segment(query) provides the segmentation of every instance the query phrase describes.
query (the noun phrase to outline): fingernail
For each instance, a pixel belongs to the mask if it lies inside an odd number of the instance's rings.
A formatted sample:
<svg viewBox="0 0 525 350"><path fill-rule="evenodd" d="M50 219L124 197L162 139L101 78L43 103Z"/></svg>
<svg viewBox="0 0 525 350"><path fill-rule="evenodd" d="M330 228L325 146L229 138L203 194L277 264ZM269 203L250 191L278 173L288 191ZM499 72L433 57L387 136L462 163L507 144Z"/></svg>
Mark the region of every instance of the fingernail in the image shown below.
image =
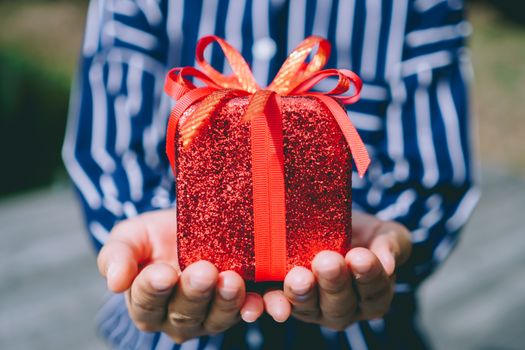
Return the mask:
<svg viewBox="0 0 525 350"><path fill-rule="evenodd" d="M219 277L218 288L218 292L221 297L222 298L227 301L229 301L233 300L237 296L239 292L239 288L238 283L237 283L226 275L224 275Z"/></svg>
<svg viewBox="0 0 525 350"><path fill-rule="evenodd" d="M219 295L225 300L229 301L233 300L237 296L238 290L234 288L228 288L223 286L218 289Z"/></svg>
<svg viewBox="0 0 525 350"><path fill-rule="evenodd" d="M352 264L352 268L354 272L355 273L361 275L367 274L371 269L371 265L370 261L363 259L355 259Z"/></svg>
<svg viewBox="0 0 525 350"><path fill-rule="evenodd" d="M275 312L274 310L274 314L272 316L273 320L279 323L284 323L287 319L287 317L281 312L279 311Z"/></svg>
<svg viewBox="0 0 525 350"><path fill-rule="evenodd" d="M204 276L195 275L191 275L193 276L190 276L189 281L190 287L194 289L199 292L205 292L211 289L212 285L209 279L204 278Z"/></svg>
<svg viewBox="0 0 525 350"><path fill-rule="evenodd" d="M118 266L115 264L113 263L108 266L106 274L106 279L109 280L113 280L118 277Z"/></svg>
<svg viewBox="0 0 525 350"><path fill-rule="evenodd" d="M318 267L318 272L320 276L326 279L332 280L335 279L341 275L341 270L342 272L341 265L339 264L325 264L327 265L322 265Z"/></svg>
<svg viewBox="0 0 525 350"><path fill-rule="evenodd" d="M306 282L302 282L304 283L298 283L290 286L290 289L297 299L299 299L303 297L306 297L309 292L311 289L311 284Z"/></svg>
<svg viewBox="0 0 525 350"><path fill-rule="evenodd" d="M257 319L257 314L255 311L249 310L243 310L245 311L241 311L241 317L244 321L248 323L252 323L256 321Z"/></svg>
<svg viewBox="0 0 525 350"><path fill-rule="evenodd" d="M158 292L164 292L170 290L172 286L170 282L163 278L163 276L157 276L155 275L151 277L150 283L153 289Z"/></svg>
<svg viewBox="0 0 525 350"><path fill-rule="evenodd" d="M383 268L388 275L390 275L394 272L395 268L395 259L392 255L391 253L384 253L378 256L379 259L383 267Z"/></svg>

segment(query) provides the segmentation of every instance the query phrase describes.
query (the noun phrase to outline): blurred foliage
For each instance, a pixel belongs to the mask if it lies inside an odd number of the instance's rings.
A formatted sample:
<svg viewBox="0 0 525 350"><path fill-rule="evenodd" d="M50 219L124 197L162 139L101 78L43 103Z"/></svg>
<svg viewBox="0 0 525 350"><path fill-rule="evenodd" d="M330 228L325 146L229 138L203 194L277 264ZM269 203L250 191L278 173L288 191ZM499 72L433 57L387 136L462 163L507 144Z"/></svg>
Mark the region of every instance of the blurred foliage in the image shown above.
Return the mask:
<svg viewBox="0 0 525 350"><path fill-rule="evenodd" d="M515 21L509 21L504 12L495 12L494 7L486 5L472 6L470 13L474 31L470 43L475 74L473 90L475 113L479 126L479 144L481 159L485 164L510 169L513 173L525 176L525 114L525 27Z"/></svg>
<svg viewBox="0 0 525 350"><path fill-rule="evenodd" d="M502 12L506 17L515 21L522 24L525 24L525 1L521 0L488 0L489 3L495 8Z"/></svg>
<svg viewBox="0 0 525 350"><path fill-rule="evenodd" d="M2 170L0 174L0 195L16 192L52 183L63 171L60 156L60 150L63 138L67 114L70 82L75 68L83 30L86 1L20 1L0 1L0 158L2 162Z"/></svg>
<svg viewBox="0 0 525 350"><path fill-rule="evenodd" d="M3 170L0 174L0 194L3 194L50 183L60 164L60 148L63 136L65 117L67 112L68 92L69 87L60 76L48 71L41 70L30 58L23 55L14 50L7 50L3 49L0 53L0 148Z"/></svg>

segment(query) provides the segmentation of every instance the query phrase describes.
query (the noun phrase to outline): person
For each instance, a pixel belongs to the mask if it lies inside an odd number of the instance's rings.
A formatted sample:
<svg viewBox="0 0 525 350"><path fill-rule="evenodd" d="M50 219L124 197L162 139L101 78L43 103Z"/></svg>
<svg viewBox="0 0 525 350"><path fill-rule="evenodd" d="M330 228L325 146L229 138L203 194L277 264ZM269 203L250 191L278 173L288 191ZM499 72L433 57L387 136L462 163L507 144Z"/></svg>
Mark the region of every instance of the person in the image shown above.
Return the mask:
<svg viewBox="0 0 525 350"><path fill-rule="evenodd" d="M321 1L291 0L208 0L192 1L174 0L90 1L79 72L72 94L69 122L63 149L64 162L79 194L90 236L97 251L99 271L107 278L109 297L98 313L100 333L117 349L368 349L417 349L429 346L417 322L417 288L450 253L479 196L471 147L468 100L469 58L465 44L470 28L464 17L462 0L402 0L389 2L376 0ZM361 101L349 108L349 115L360 132L373 161L365 178L353 177L354 230L353 247L345 257L330 251L320 252L312 262L312 271L298 266L288 273L282 290L270 290L262 295L248 292L240 276L232 272L219 272L210 262L200 261L179 272L176 255L174 179L164 152L165 127L172 102L162 91L164 76L171 67L193 65L196 39L208 34L220 35L241 51L261 86L270 82L288 53L306 36L314 34L328 38L335 46L327 67L348 68L360 75L364 82ZM216 47L207 58L227 74L230 69Z"/></svg>

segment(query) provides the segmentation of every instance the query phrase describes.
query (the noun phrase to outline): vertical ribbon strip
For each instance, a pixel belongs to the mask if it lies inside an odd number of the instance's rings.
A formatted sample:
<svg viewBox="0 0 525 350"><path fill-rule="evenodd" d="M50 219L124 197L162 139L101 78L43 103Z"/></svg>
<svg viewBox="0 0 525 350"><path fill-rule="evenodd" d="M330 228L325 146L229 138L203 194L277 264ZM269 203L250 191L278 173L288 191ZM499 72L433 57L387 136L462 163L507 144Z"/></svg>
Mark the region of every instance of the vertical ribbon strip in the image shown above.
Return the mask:
<svg viewBox="0 0 525 350"><path fill-rule="evenodd" d="M254 106L260 103L264 106L263 113L254 115L251 121L251 145L252 167L254 221L255 281L268 281L283 280L286 272L286 239L284 165L283 132L282 118L276 93L268 90L260 90L254 94L251 101Z"/></svg>

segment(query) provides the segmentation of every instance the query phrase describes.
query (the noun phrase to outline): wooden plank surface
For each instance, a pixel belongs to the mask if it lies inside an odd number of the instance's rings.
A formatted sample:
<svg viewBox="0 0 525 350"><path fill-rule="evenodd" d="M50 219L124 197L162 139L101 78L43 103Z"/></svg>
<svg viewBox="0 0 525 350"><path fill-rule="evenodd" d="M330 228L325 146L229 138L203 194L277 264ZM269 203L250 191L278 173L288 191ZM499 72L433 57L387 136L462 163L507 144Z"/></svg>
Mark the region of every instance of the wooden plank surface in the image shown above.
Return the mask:
<svg viewBox="0 0 525 350"><path fill-rule="evenodd" d="M34 350L107 349L103 342L96 337L94 319L95 313L103 298L104 284L96 270L94 256L83 229L82 220L72 190L59 188L31 193L0 201L0 230L2 242L0 246L0 349ZM422 321L437 349L523 349L525 342L525 233L522 222L525 210L525 181L498 172L485 170L482 199L456 250L446 262L421 288Z"/></svg>

